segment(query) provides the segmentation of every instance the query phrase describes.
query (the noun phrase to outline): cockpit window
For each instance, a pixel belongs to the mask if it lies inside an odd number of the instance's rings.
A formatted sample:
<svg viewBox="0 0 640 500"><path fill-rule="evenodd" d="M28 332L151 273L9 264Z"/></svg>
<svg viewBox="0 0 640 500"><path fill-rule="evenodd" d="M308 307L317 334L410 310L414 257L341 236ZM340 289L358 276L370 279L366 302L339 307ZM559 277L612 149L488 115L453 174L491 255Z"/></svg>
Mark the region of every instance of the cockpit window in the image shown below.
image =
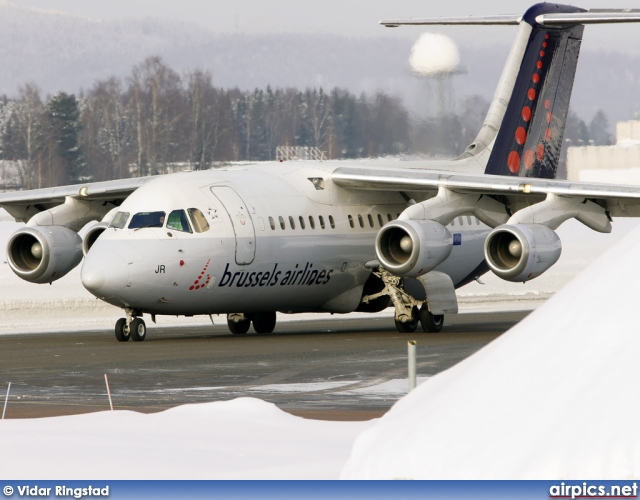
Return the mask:
<svg viewBox="0 0 640 500"><path fill-rule="evenodd" d="M186 214L184 210L174 210L169 214L166 227L168 229L172 229L178 231L192 233Z"/></svg>
<svg viewBox="0 0 640 500"><path fill-rule="evenodd" d="M131 221L128 226L129 229L150 228L159 228L163 227L165 218L165 212L141 212L136 214L132 217Z"/></svg>
<svg viewBox="0 0 640 500"><path fill-rule="evenodd" d="M115 228L119 229L123 229L124 228L129 217L130 213L126 212L117 212L115 216L113 218L109 226Z"/></svg>
<svg viewBox="0 0 640 500"><path fill-rule="evenodd" d="M199 209L195 208L191 208L187 210L189 214L195 231L199 233L205 232L209 230L209 225L203 213Z"/></svg>

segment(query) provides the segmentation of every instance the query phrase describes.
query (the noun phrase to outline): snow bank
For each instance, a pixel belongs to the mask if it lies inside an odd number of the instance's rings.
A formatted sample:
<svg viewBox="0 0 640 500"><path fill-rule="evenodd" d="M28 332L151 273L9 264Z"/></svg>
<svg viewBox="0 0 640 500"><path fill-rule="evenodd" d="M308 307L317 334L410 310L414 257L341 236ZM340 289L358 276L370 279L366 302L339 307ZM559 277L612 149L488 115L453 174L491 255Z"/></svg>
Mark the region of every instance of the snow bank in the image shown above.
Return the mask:
<svg viewBox="0 0 640 500"><path fill-rule="evenodd" d="M491 344L456 366L430 379L400 401L374 426L357 438L353 452L343 471L342 478L489 479L607 479L634 478L640 476L640 400L637 395L640 378L638 318L640 227L600 258L531 315Z"/></svg>
<svg viewBox="0 0 640 500"><path fill-rule="evenodd" d="M0 421L0 469L4 478L19 479L238 479L336 479L347 458L356 435L374 422L335 422L308 420L285 413L272 404L257 399L242 398L231 401L182 406L155 414L143 414L127 411L104 412L65 417Z"/></svg>

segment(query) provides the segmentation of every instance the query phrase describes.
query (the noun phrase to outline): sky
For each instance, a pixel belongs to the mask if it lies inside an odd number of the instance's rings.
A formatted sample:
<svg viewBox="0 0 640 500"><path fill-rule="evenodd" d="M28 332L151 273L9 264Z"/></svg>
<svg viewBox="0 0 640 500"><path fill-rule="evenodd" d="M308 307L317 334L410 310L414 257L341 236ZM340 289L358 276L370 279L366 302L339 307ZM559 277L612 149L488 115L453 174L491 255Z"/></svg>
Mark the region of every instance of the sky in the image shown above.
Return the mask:
<svg viewBox="0 0 640 500"><path fill-rule="evenodd" d="M219 0L214 2L201 0L127 0L96 1L76 0L11 0L14 5L52 10L101 19L116 19L153 17L193 23L207 27L217 32L267 33L290 32L324 32L352 36L382 36L386 34L416 38L422 29L413 27L392 30L378 25L378 21L384 18L458 16L486 14L521 14L533 3L529 1L486 0L482 2L467 0L450 0L446 2L426 2L422 0L324 0L320 2L301 2L297 0ZM592 44L612 49L618 45L629 46L629 50L634 50L631 37L638 35L632 26L590 26ZM454 34L459 38L479 37L482 42L488 43L495 39L496 33L509 28L442 28L443 32ZM638 2L631 0L618 0L613 4L600 0L585 0L575 5L585 8L638 8Z"/></svg>

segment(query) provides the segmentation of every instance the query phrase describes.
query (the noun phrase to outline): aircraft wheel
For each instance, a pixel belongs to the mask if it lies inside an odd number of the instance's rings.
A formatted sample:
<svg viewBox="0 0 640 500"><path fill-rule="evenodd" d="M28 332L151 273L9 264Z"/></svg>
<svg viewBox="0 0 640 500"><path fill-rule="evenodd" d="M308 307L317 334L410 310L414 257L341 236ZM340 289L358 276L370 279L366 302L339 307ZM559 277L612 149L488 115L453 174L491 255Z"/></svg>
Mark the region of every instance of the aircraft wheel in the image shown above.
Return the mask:
<svg viewBox="0 0 640 500"><path fill-rule="evenodd" d="M116 322L115 329L115 335L116 339L120 342L125 342L129 340L131 335L130 334L130 329L126 325L126 318L121 318Z"/></svg>
<svg viewBox="0 0 640 500"><path fill-rule="evenodd" d="M403 323L397 320L395 321L396 329L401 333L411 333L416 331L419 319L418 309L415 306L412 311L412 318L410 321Z"/></svg>
<svg viewBox="0 0 640 500"><path fill-rule="evenodd" d="M250 328L251 322L249 319L247 319L237 322L228 319L227 321L229 330L234 334L246 334Z"/></svg>
<svg viewBox="0 0 640 500"><path fill-rule="evenodd" d="M420 322L422 327L425 332L430 333L436 333L441 331L443 326L444 320L444 315L435 315L430 312L425 304L423 304L420 310Z"/></svg>
<svg viewBox="0 0 640 500"><path fill-rule="evenodd" d="M276 322L276 312L265 312L263 313L255 313L252 317L252 321L254 330L258 333L263 334L272 333L275 328Z"/></svg>
<svg viewBox="0 0 640 500"><path fill-rule="evenodd" d="M131 331L131 336L132 340L137 341L143 341L146 337L146 324L142 318L136 318L131 321L130 329Z"/></svg>

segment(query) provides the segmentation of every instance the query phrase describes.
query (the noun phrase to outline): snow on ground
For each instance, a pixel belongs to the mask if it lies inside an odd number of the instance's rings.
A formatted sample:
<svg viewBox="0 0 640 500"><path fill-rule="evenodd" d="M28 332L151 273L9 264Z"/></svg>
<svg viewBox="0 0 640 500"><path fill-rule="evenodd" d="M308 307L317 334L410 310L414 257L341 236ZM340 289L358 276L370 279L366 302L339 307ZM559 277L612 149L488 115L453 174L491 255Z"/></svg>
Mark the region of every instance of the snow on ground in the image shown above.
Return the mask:
<svg viewBox="0 0 640 500"><path fill-rule="evenodd" d="M349 455L354 438L374 422L335 422L308 420L285 413L272 404L254 398L240 398L232 401L180 406L157 414L143 414L127 411L104 412L65 417L0 421L0 468L3 478L18 479L161 479L320 479L336 478Z"/></svg>
<svg viewBox="0 0 640 500"><path fill-rule="evenodd" d="M637 228L552 298L504 335L454 367L431 378L397 403L379 422L359 436L342 478L487 479L620 479L640 476L640 400L636 396L640 382L640 336L636 328L640 269L640 228Z"/></svg>

